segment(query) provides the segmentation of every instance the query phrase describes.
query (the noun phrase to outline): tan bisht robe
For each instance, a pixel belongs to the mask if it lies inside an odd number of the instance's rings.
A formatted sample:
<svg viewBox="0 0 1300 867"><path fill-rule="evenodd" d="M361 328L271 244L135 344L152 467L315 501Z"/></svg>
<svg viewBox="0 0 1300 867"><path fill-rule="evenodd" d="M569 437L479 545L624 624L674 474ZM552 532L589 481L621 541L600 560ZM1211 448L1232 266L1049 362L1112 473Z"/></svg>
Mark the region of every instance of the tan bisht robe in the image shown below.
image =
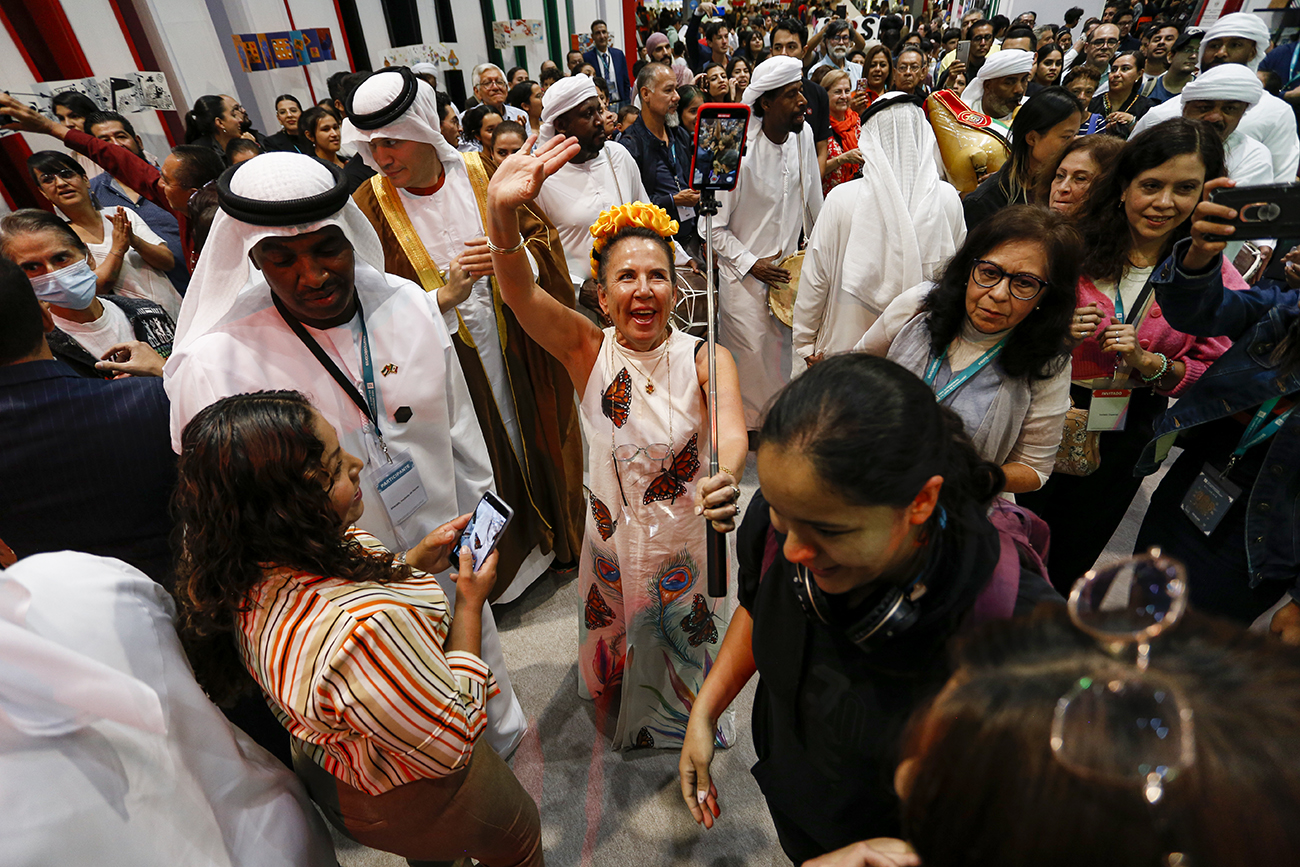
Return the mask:
<svg viewBox="0 0 1300 867"><path fill-rule="evenodd" d="M494 279L492 284L497 320L524 450L519 459L514 453L479 355L464 324L452 336L487 445L501 497L515 509L515 516L499 545L498 578L491 597L494 601L508 588L523 560L535 547L554 552L556 563L576 562L581 546L584 509L582 494L582 450L574 387L563 366L528 336L509 309L503 304ZM572 286L556 229L534 210L520 209L520 225L529 250L539 266L539 285L568 308L574 305ZM386 271L421 283L420 275L404 251L393 227L386 218L371 183L366 182L352 196L374 226L384 247ZM475 154L464 154L472 180L476 176L476 160L483 170L478 179L490 178L495 165ZM473 185L483 205L486 183ZM449 262L434 262L439 269L447 269Z"/></svg>

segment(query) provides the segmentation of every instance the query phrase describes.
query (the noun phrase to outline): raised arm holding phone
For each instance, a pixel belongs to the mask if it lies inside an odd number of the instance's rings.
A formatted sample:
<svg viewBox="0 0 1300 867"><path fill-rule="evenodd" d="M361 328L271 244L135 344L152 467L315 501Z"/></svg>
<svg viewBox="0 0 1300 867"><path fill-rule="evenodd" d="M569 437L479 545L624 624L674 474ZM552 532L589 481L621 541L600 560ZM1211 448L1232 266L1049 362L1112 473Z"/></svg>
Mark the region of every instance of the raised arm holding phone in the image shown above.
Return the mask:
<svg viewBox="0 0 1300 867"><path fill-rule="evenodd" d="M1215 192L1231 190L1232 181L1218 178L1205 184L1205 195L1192 214L1191 237L1178 243L1153 277L1156 298L1171 325L1193 335L1229 337L1234 343L1160 419L1138 465L1138 473L1154 473L1176 440L1183 450L1153 495L1135 547L1155 544L1187 563L1191 602L1203 611L1249 624L1283 598L1291 597L1271 618L1271 630L1289 644L1300 644L1300 583L1300 548L1294 533L1300 476L1300 421L1290 418L1300 390L1300 291L1278 286L1233 290L1223 285L1222 250L1236 233L1237 209L1213 202Z"/></svg>

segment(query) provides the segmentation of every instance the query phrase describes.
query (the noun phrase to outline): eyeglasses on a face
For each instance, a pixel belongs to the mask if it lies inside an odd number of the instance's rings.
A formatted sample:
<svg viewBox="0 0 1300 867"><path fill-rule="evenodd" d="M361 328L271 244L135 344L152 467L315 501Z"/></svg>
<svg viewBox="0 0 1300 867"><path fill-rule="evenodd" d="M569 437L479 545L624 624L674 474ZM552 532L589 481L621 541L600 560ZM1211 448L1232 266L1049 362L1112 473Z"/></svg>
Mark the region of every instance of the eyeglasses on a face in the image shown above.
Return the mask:
<svg viewBox="0 0 1300 867"><path fill-rule="evenodd" d="M71 169L64 169L42 174L38 176L38 181L41 186L48 186L53 184L56 179L71 180L79 176L79 173Z"/></svg>
<svg viewBox="0 0 1300 867"><path fill-rule="evenodd" d="M1046 281L1034 275L1025 273L1009 273L995 263L985 260L975 260L971 274L972 278L979 285L985 288L993 288L999 285L1004 279L1008 280L1011 295L1020 300L1027 301L1032 300L1049 285Z"/></svg>

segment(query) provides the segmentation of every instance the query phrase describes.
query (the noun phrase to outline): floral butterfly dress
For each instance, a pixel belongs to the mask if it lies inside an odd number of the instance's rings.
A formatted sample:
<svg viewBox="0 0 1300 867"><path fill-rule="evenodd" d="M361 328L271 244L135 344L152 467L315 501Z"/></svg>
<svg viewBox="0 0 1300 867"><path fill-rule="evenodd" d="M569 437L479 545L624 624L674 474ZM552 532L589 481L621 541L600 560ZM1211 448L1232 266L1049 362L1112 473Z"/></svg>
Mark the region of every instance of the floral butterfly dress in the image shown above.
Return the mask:
<svg viewBox="0 0 1300 867"><path fill-rule="evenodd" d="M583 606L580 619L579 692L584 698L597 699L621 685L614 748L659 747L680 748L693 701L716 656L728 617L726 602L706 595L706 522L694 513L695 485L707 472L708 433L705 402L694 363L698 340L675 330L657 349L641 353L616 344L614 330L609 327L582 399L582 419L589 447L587 517L578 577ZM716 740L723 747L734 741L734 717L729 711L719 723Z"/></svg>

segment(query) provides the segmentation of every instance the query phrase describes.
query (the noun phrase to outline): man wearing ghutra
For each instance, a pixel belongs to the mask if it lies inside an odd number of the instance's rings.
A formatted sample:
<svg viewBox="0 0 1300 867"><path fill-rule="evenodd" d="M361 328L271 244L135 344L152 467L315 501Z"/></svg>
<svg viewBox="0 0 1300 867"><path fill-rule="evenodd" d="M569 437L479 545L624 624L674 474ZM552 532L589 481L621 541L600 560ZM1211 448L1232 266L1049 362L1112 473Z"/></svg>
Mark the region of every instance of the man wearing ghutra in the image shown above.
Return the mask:
<svg viewBox="0 0 1300 867"><path fill-rule="evenodd" d="M805 122L807 102L802 89L802 62L793 56L775 56L757 65L742 98L755 111L747 133L748 151L741 165L737 189L719 194L720 209L708 241L720 260L719 342L735 356L742 391L747 430L757 431L763 406L788 382L792 364L792 331L776 319L768 309L767 285L788 282L792 277L779 263L798 250L800 233L810 234L823 202L821 180L811 128Z"/></svg>
<svg viewBox="0 0 1300 867"><path fill-rule="evenodd" d="M578 155L556 172L538 194L536 202L558 229L570 275L576 287L583 283L589 271L588 257L592 239L589 229L604 210L623 204L652 201L643 184L637 163L624 145L608 141L601 119L600 97L590 76L579 74L561 80L549 88L544 96L538 145L544 144L556 135L577 137L580 148Z"/></svg>
<svg viewBox="0 0 1300 867"><path fill-rule="evenodd" d="M442 136L434 91L403 68L377 72L350 94L343 137L378 174L356 191L353 198L379 235L386 272L413 280L438 297L488 446L499 494L516 512L501 541L496 602L511 601L546 570L553 559L565 563L575 561L581 540L581 443L571 384L563 368L522 331L513 315L501 302L485 241L483 217L487 184L493 169L478 153L460 153ZM570 282L554 229L532 211L522 214L530 260L541 286L572 307Z"/></svg>
<svg viewBox="0 0 1300 867"><path fill-rule="evenodd" d="M962 94L962 100L973 110L989 116L1004 135L1008 135L1015 111L1023 100L1035 60L1035 55L1031 52L1018 49L1005 49L990 56L974 79Z"/></svg>
<svg viewBox="0 0 1300 867"><path fill-rule="evenodd" d="M171 402L173 446L178 449L183 428L199 411L226 396L271 389L294 389L309 395L316 409L337 430L341 447L366 461L359 488L371 505L357 524L393 551L406 552L443 524L474 509L481 495L495 486L488 451L449 333L433 297L408 280L383 273L384 257L377 234L349 196L344 172L305 155L283 152L260 155L228 170L217 182L219 207L182 309L173 352L165 369L165 385ZM511 685L490 607L484 604L482 654L501 690L488 701L488 743L507 756L522 738L528 724ZM454 575L437 576L449 598L454 598Z"/></svg>
<svg viewBox="0 0 1300 867"><path fill-rule="evenodd" d="M1264 91L1256 104L1245 113L1238 126L1239 132L1264 144L1270 150L1275 184L1295 181L1300 161L1300 137L1297 133L1296 116L1288 103ZM1270 31L1263 21L1256 13L1238 12L1223 16L1205 32L1201 44L1200 66L1202 74L1218 66L1228 64L1242 65L1254 74L1265 57L1270 41ZM1147 128L1181 114L1182 106L1178 100L1171 99L1148 111L1133 128L1132 135L1137 135Z"/></svg>

